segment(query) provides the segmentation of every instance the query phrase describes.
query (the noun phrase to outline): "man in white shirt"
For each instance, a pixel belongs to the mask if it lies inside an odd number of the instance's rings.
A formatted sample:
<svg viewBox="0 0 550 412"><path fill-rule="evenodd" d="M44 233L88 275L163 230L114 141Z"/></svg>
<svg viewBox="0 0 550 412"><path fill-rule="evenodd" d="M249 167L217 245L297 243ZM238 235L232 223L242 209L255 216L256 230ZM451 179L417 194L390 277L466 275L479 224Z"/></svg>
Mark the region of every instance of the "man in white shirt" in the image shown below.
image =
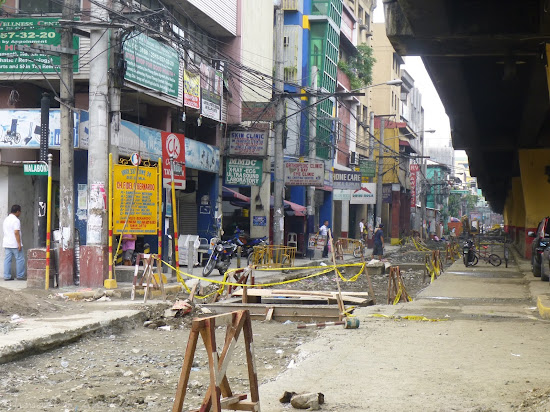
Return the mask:
<svg viewBox="0 0 550 412"><path fill-rule="evenodd" d="M327 219L319 229L319 234L326 237L326 242L324 247L322 257L327 259L328 255L328 235L329 223Z"/></svg>
<svg viewBox="0 0 550 412"><path fill-rule="evenodd" d="M21 226L19 218L21 214L21 206L16 204L11 207L11 212L3 223L3 246L5 250L4 272L3 276L5 281L13 280L11 273L11 267L12 259L15 258L16 264L16 275L18 280L26 280L25 271L25 263L21 232Z"/></svg>
<svg viewBox="0 0 550 412"><path fill-rule="evenodd" d="M364 238L365 232L365 226L364 219L363 217L359 223L359 238Z"/></svg>

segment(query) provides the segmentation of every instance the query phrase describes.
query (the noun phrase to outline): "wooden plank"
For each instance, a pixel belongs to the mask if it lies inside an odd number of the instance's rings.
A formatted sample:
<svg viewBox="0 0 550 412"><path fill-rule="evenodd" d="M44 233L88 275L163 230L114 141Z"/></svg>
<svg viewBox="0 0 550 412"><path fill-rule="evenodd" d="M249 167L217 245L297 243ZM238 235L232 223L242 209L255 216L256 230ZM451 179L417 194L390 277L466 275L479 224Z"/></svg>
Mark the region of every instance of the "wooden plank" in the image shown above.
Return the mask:
<svg viewBox="0 0 550 412"><path fill-rule="evenodd" d="M267 321L271 321L273 316L274 309L273 307L269 307L267 312L265 320Z"/></svg>
<svg viewBox="0 0 550 412"><path fill-rule="evenodd" d="M245 411L249 411L256 412L260 411L260 407L259 402L246 401L242 401L240 402L235 404L229 405L226 409L232 410Z"/></svg>
<svg viewBox="0 0 550 412"><path fill-rule="evenodd" d="M304 322L313 321L331 321L338 320L339 312L337 305L288 305L282 304L275 306L271 305L257 304L225 303L212 303L203 306L215 313L220 314L224 314L238 310L249 310L251 318L255 320L264 320L267 312L268 308L273 307L273 319L279 321L283 321L287 320Z"/></svg>
<svg viewBox="0 0 550 412"><path fill-rule="evenodd" d="M283 290L279 291L271 291L263 289L257 290L252 289L247 291L248 297L261 297L263 303L266 303L266 298L288 298L316 300L324 300L328 299L335 302L339 293L335 292L311 293L302 294L295 291L288 292ZM352 296L352 294L342 294L343 301L352 304L363 305L367 305L370 299ZM244 296L243 290L238 290L233 293L233 296ZM364 292L361 293L369 295ZM278 302L274 301L272 302L276 303Z"/></svg>
<svg viewBox="0 0 550 412"><path fill-rule="evenodd" d="M279 297L269 298L265 297L261 299L261 303L266 304L277 305L282 303L299 305L302 304L329 304L329 299L324 299L322 298L316 299L312 297Z"/></svg>

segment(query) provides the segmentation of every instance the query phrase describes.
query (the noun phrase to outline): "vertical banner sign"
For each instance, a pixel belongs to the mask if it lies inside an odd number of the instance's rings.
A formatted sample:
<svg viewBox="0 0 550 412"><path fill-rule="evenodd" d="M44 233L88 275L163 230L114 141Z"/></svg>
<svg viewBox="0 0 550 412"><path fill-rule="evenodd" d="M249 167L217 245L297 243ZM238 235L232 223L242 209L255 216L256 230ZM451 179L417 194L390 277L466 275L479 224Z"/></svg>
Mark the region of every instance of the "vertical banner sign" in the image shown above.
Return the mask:
<svg viewBox="0 0 550 412"><path fill-rule="evenodd" d="M184 73L184 105L191 108L196 109L200 109L200 74L185 70Z"/></svg>
<svg viewBox="0 0 550 412"><path fill-rule="evenodd" d="M411 198L411 202L410 206L412 207L416 207L417 197L416 188L417 174L420 169L420 165L415 163L411 164L410 165L410 176Z"/></svg>
<svg viewBox="0 0 550 412"><path fill-rule="evenodd" d="M174 184L176 189L186 189L186 183L185 152L185 137L183 134L179 134L166 132L161 132L162 145L163 173L163 188L171 188L171 165L170 158L173 157L174 173Z"/></svg>
<svg viewBox="0 0 550 412"><path fill-rule="evenodd" d="M201 73L200 77L201 89L201 114L208 118L219 121L221 120L221 106L223 78L223 74L212 67L205 64L201 63L200 69Z"/></svg>
<svg viewBox="0 0 550 412"><path fill-rule="evenodd" d="M113 234L121 234L128 216L128 222L124 232L139 235L157 235L158 203L158 173L156 167L139 167L123 165L114 165L113 176L114 195L113 204Z"/></svg>
<svg viewBox="0 0 550 412"><path fill-rule="evenodd" d="M239 159L227 158L226 165L225 184L241 186L261 186L263 170L263 160L251 159Z"/></svg>

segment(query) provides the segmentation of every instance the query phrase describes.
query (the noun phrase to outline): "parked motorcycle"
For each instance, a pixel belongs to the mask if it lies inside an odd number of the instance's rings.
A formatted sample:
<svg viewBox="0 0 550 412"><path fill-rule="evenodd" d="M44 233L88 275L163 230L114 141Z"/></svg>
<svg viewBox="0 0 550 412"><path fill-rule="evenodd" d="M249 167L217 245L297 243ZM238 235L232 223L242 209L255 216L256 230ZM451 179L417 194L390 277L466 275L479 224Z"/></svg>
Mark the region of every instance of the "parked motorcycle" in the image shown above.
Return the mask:
<svg viewBox="0 0 550 412"><path fill-rule="evenodd" d="M238 227L230 241L238 246L241 246L241 257L247 257L252 254L255 246L263 245L267 242L267 237L257 238L246 238L244 231L240 230L239 231Z"/></svg>
<svg viewBox="0 0 550 412"><path fill-rule="evenodd" d="M463 261L465 266L467 267L476 265L478 262L478 258L475 253L475 250L474 241L470 239L464 243L463 248Z"/></svg>
<svg viewBox="0 0 550 412"><path fill-rule="evenodd" d="M204 277L207 277L214 269L218 269L219 273L223 276L228 269L231 263L231 259L235 254L238 245L230 241L224 241L218 240L213 249L208 261L204 267L202 273Z"/></svg>

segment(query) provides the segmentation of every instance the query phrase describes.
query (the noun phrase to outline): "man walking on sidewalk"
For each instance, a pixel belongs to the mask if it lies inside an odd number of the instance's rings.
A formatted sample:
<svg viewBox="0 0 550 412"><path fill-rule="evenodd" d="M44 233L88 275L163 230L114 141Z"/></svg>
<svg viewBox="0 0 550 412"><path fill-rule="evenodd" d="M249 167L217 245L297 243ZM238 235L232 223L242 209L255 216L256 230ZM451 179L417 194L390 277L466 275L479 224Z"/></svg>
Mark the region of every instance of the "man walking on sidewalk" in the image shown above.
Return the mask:
<svg viewBox="0 0 550 412"><path fill-rule="evenodd" d="M319 229L319 233L321 236L325 236L326 240L322 255L323 259L328 257L328 240L329 242L328 236L329 224L328 220L325 220L323 224Z"/></svg>
<svg viewBox="0 0 550 412"><path fill-rule="evenodd" d="M13 280L11 273L11 266L12 258L15 258L16 264L16 275L18 280L26 280L25 271L25 262L23 250L21 231L21 227L19 217L21 214L21 206L16 204L11 207L11 212L3 223L3 246L5 249L4 274L3 276L5 281Z"/></svg>

